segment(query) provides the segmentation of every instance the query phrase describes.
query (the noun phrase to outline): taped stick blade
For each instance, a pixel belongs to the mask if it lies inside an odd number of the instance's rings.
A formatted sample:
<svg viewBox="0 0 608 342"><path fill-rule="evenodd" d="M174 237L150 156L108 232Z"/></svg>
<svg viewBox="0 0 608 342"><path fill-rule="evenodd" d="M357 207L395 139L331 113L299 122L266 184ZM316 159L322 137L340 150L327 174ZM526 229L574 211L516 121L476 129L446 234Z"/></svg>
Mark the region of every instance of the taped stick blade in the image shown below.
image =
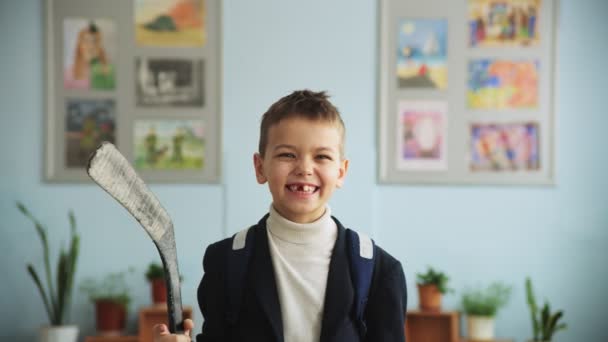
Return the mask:
<svg viewBox="0 0 608 342"><path fill-rule="evenodd" d="M103 142L88 160L87 174L101 187L119 202L131 213L155 242L161 241L164 235L168 233L172 234L172 222L168 214L158 200L141 179L122 154L110 142Z"/></svg>

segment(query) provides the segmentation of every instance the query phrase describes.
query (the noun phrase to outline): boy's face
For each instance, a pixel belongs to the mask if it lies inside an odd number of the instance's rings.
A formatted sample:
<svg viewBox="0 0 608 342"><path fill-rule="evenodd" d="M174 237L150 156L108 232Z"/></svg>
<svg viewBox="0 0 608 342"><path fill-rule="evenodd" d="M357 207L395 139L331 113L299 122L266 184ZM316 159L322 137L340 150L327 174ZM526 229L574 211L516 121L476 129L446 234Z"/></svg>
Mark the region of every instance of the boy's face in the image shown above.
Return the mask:
<svg viewBox="0 0 608 342"><path fill-rule="evenodd" d="M264 157L257 152L254 156L254 164L258 183L263 184L267 182L273 199L273 206L282 216L291 221L301 223L307 223L315 221L324 213L326 204L336 188L342 186L348 167L348 161L341 158L341 133L336 125L321 121L315 121L298 117L285 119L269 128L267 144Z"/></svg>

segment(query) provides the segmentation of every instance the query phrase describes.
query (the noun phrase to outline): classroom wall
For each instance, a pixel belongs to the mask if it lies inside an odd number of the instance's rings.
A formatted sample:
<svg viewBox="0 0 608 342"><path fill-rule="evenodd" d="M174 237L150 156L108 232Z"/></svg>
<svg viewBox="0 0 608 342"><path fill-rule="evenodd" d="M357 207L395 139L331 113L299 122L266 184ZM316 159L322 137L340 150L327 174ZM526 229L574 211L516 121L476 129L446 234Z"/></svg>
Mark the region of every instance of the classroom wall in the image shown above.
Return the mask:
<svg viewBox="0 0 608 342"><path fill-rule="evenodd" d="M563 308L570 329L555 336L555 342L586 341L608 341L608 331L603 327L608 277L608 207L608 154L605 150L607 72L603 63L608 52L607 2L603 0L561 0L557 74L556 187L439 186L378 185L376 170L377 1L361 0L308 1L266 0L233 0L223 2L223 168L221 184L201 185L154 185L150 186L173 217L183 280L183 302L196 307L195 291L202 273L201 261L205 246L256 221L268 208L270 198L265 188L255 182L251 159L257 145L259 117L273 101L297 88L327 89L344 116L348 132L347 151L352 165L345 187L337 192L331 203L333 211L345 224L371 234L375 240L404 264L410 296L409 309L417 308L415 274L431 264L449 273L455 292L445 298L444 307L457 310L462 288L501 279L514 287L512 301L497 317L497 335L523 341L532 335L525 298L524 278L531 275L540 298L550 299L553 308ZM149 303L149 288L142 275L148 263L158 258L155 248L135 221L102 190L90 184L50 184L42 181L44 135L43 40L43 1L28 0L18 1L0 0L0 215L0 341L32 341L39 326L46 323L46 315L34 285L24 269L27 261L41 266L42 250L32 225L15 209L15 200L23 201L50 230L51 251L55 251L68 240L67 209L75 212L82 241L76 281L133 266L137 271L129 278L134 297L128 330L135 331L136 309ZM71 320L81 326L81 337L94 331L94 308L78 290L72 306ZM202 319L197 307L194 314L198 326Z"/></svg>

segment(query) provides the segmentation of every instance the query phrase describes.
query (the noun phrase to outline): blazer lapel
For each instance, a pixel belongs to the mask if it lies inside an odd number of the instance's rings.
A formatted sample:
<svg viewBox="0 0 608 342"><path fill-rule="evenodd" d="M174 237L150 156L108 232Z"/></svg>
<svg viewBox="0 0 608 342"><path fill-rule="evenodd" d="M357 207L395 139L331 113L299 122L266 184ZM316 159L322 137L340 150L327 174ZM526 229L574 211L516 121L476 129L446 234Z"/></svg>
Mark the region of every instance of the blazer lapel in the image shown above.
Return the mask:
<svg viewBox="0 0 608 342"><path fill-rule="evenodd" d="M273 267L268 245L265 220L265 216L258 224L255 229L255 247L251 273L254 284L254 290L258 298L259 302L266 314L271 325L277 341L283 342L283 330L281 313Z"/></svg>
<svg viewBox="0 0 608 342"><path fill-rule="evenodd" d="M320 341L325 342L331 341L338 328L343 322L345 318L349 317L354 296L354 290L352 286L347 252L346 247L346 239L344 227L334 218L338 227L338 236L335 244L330 263L324 305L324 312L322 320L321 334Z"/></svg>

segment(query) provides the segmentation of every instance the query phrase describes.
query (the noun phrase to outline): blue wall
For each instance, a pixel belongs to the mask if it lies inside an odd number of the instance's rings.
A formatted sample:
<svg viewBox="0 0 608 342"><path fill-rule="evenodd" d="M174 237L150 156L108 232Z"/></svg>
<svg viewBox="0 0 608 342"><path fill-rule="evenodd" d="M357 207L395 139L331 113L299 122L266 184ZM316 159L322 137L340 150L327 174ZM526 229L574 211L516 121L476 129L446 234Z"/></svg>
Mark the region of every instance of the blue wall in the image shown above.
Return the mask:
<svg viewBox="0 0 608 342"><path fill-rule="evenodd" d="M202 272L201 259L206 245L251 223L267 210L270 198L265 188L256 184L251 166L260 114L277 98L296 88L328 89L343 113L348 133L347 153L351 160L351 170L345 187L333 198L332 207L345 223L372 234L379 243L404 263L410 294L409 308L417 307L415 273L432 264L450 273L456 293L446 296L445 308L457 309L459 292L467 285L483 284L499 279L515 286L512 301L497 317L497 335L523 341L532 333L522 285L526 275L531 275L542 298L549 298L554 308L563 308L570 329L557 335L555 341L608 341L605 325L608 242L608 155L605 151L606 108L608 104L605 61L608 51L607 0L562 0L559 22L557 109L557 187L387 186L376 183L376 31L376 2L367 0L305 1L266 0L262 1L232 0L224 4L223 183L218 185L157 185L151 186L175 221L181 271L186 276L183 286L184 302L196 306L195 290ZM0 341L31 341L46 318L41 301L24 268L27 261L40 265L41 249L33 228L15 209L14 200L22 200L48 227L53 252L68 238L67 209L74 208L82 237L82 253L76 280L134 266L138 273L130 278L134 293L133 309L149 303L148 288L142 275L147 263L158 258L154 247L127 212L94 185L45 184L42 180L44 99L41 1L0 1L0 166L0 253ZM71 319L82 327L81 336L94 330L94 310L82 293L76 292ZM136 316L132 312L129 329L134 332ZM201 323L201 312L195 311L197 323Z"/></svg>

